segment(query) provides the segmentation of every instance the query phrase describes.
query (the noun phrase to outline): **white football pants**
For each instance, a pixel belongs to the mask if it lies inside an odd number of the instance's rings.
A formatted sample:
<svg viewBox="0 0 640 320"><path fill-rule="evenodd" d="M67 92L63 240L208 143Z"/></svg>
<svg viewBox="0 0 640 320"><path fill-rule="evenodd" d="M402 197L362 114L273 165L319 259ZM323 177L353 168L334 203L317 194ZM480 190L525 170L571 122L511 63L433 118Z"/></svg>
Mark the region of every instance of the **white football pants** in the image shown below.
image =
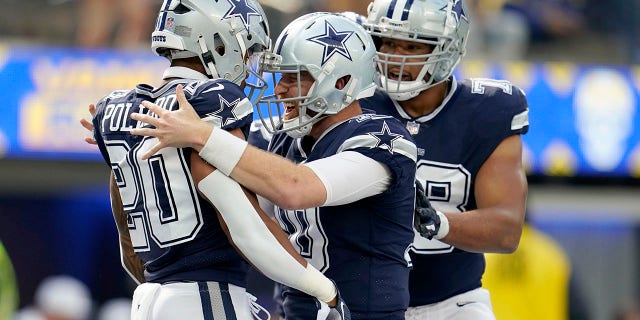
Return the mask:
<svg viewBox="0 0 640 320"><path fill-rule="evenodd" d="M191 320L229 320L233 319L242 320L252 320L252 302L245 289L228 283L208 282L174 282L166 284L145 283L138 286L134 292L132 301L131 320L174 320L178 319Z"/></svg>
<svg viewBox="0 0 640 320"><path fill-rule="evenodd" d="M406 311L405 316L406 320L496 320L492 310L489 291L483 288L478 288L473 290L457 295L443 301L427 305L415 307L411 307Z"/></svg>

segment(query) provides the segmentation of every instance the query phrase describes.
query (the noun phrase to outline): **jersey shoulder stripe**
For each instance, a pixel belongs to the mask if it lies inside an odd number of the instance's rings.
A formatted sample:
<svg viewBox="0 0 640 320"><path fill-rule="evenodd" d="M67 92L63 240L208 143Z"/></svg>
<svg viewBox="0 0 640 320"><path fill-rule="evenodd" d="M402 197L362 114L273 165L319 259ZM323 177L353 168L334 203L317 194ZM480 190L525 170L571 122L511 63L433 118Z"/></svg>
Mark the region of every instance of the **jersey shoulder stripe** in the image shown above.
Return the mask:
<svg viewBox="0 0 640 320"><path fill-rule="evenodd" d="M365 149L374 149L379 148L387 151L390 156L399 155L407 157L413 162L417 162L417 148L409 134L399 121L390 116L371 114L364 114L352 120L356 126L351 137L347 138L339 148L337 152L362 148Z"/></svg>

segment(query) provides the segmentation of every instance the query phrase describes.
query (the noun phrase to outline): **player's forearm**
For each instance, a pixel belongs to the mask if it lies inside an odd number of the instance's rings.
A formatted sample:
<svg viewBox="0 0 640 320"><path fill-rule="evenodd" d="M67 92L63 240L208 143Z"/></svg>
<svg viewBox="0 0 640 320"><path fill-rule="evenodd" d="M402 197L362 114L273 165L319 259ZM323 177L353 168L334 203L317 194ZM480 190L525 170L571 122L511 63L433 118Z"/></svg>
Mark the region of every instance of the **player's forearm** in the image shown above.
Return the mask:
<svg viewBox="0 0 640 320"><path fill-rule="evenodd" d="M237 165L231 173L232 178L256 193L261 195L280 207L286 209L301 209L322 206L326 200L326 190L323 183L309 167L296 164L282 157L250 146L245 151Z"/></svg>
<svg viewBox="0 0 640 320"><path fill-rule="evenodd" d="M216 170L198 183L199 190L218 210L229 232L230 238L238 250L259 270L273 280L295 288L326 302L331 301L336 295L336 290L332 282L309 264L297 254L280 228L263 213L256 209L258 201L251 202L247 197L238 183Z"/></svg>
<svg viewBox="0 0 640 320"><path fill-rule="evenodd" d="M288 209L299 209L320 206L326 201L326 191L322 182L310 168L298 165L282 157L264 151L246 144L246 142L222 130L214 129L204 146L199 153L202 158L252 191L263 196L279 206Z"/></svg>
<svg viewBox="0 0 640 320"><path fill-rule="evenodd" d="M526 176L522 167L522 150L520 136L514 135L502 141L482 166L476 175L474 191L478 209L460 214L448 214L450 225L450 235L444 238L444 241L464 250L478 252L511 253L517 249L524 222L528 189Z"/></svg>
<svg viewBox="0 0 640 320"><path fill-rule="evenodd" d="M514 218L514 214L505 209L489 208L469 211L462 214L458 213L452 213L446 214L449 220L450 230L446 238L439 240L469 252L488 253L511 253L517 249L522 231L523 222Z"/></svg>

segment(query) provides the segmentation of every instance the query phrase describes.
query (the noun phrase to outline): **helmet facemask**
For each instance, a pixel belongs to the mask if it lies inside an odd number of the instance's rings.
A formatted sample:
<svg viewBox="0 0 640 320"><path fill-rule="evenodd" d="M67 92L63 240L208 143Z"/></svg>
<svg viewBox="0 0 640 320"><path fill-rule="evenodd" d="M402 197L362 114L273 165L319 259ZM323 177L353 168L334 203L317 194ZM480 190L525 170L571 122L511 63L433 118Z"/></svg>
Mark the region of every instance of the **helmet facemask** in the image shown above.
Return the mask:
<svg viewBox="0 0 640 320"><path fill-rule="evenodd" d="M307 93L303 95L302 80L304 72L310 74L303 66L297 65L284 65L280 64L281 56L274 54L267 54L264 58L271 61L268 63L263 63L264 72L271 73L271 77L272 83L277 84L284 74L290 74L295 76L298 95L294 97L283 98L279 97L275 94L263 97L259 102L257 110L264 126L269 132L273 134L284 132L295 139L309 134L313 125L324 117L328 108L326 99L320 96L315 96L316 81L312 84ZM296 117L285 119L285 114L286 106L293 105L298 108L298 114Z"/></svg>
<svg viewBox="0 0 640 320"><path fill-rule="evenodd" d="M247 75L243 83L243 87L248 88L247 96L253 105L256 105L263 96L268 86L267 81L262 77L261 60L269 48L263 48L262 46L254 45L254 49L248 50L246 60L245 58L247 69Z"/></svg>
<svg viewBox="0 0 640 320"><path fill-rule="evenodd" d="M377 57L376 61L377 69L380 73L380 84L385 91L395 100L403 101L408 100L416 96L422 91L427 89L447 79L451 65L455 65L456 61L451 61L452 56L450 52L453 43L451 38L447 37L442 37L438 40L434 39L417 39L414 34L411 38L413 42L421 43L433 48L430 53L418 54L410 54L383 53L378 49ZM418 73L412 75L412 79L402 79L409 67L421 67ZM381 39L376 42L382 42Z"/></svg>

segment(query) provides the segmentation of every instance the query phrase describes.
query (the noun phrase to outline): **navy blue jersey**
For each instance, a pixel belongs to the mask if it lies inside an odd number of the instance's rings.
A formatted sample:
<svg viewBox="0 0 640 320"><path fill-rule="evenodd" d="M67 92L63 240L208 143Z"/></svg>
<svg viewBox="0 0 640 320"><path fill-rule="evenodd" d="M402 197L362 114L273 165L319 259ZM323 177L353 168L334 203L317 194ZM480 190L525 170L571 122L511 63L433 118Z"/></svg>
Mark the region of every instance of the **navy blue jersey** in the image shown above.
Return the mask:
<svg viewBox="0 0 640 320"><path fill-rule="evenodd" d="M131 135L129 130L145 124L129 118L132 112L150 112L141 105L141 101L151 101L168 110L177 110L176 85L183 84L186 97L203 120L227 130L241 128L247 132L252 118L252 106L238 85L221 79L200 81L182 79L171 81L156 89L146 85L138 85L134 90L113 92L98 103L93 122L95 128L94 135L104 159L111 168L117 182L129 223L129 231L135 251L145 264L145 277L147 281L158 283L183 280L228 282L246 288L246 273L249 267L231 245L222 230L213 207L197 193L190 171L191 148L165 148L146 161L139 157L158 142L156 138Z"/></svg>
<svg viewBox="0 0 640 320"><path fill-rule="evenodd" d="M413 239L412 223L414 206L415 144L401 123L392 117L369 114L353 118L330 129L321 136L317 142L309 141L310 137L294 139L284 134L277 134L272 139L268 149L297 163L308 162L329 157L343 151L355 151L386 165L391 173L392 181L386 192L344 205L328 206L303 210L285 210L277 207L276 216L281 226L287 232L293 247L316 268L336 282L355 319L404 319L404 314L409 302L408 280L410 263L407 251ZM285 312L288 319L311 319L310 314L302 314L304 295L288 287L283 291ZM307 300L307 304L315 308L312 301ZM296 300L293 304L288 299Z"/></svg>
<svg viewBox="0 0 640 320"><path fill-rule="evenodd" d="M401 120L412 134L418 148L418 158L416 175L423 185L434 208L444 212L461 212L477 209L474 193L475 178L481 166L503 140L511 135L527 133L528 127L528 104L522 91L506 81L487 79L471 79L458 82L452 77L452 92L438 109L428 115L415 118L411 117L395 102L382 92L378 92L372 97L361 101L362 107L384 114L391 115ZM410 276L411 306L430 304L481 286L481 279L485 267L484 254L466 252L434 239L430 241L416 234L411 254L414 267Z"/></svg>

